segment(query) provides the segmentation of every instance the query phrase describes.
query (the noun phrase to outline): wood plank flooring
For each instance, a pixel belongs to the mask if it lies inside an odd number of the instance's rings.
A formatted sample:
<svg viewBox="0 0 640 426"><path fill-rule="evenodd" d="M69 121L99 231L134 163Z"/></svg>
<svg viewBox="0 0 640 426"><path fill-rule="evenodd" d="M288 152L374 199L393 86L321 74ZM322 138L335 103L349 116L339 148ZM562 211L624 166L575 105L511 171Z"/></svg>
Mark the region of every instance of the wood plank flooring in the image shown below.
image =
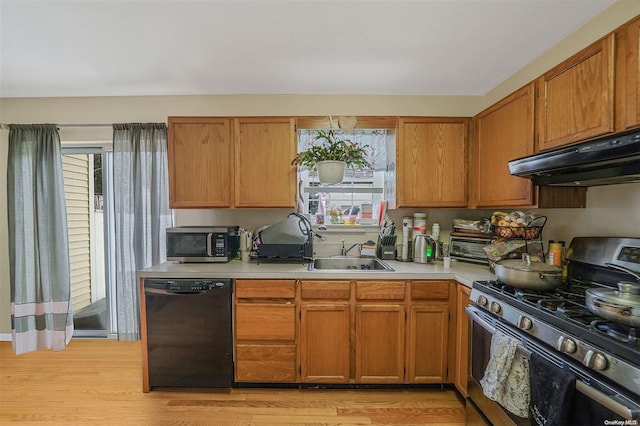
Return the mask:
<svg viewBox="0 0 640 426"><path fill-rule="evenodd" d="M273 389L235 389L207 392L152 391L146 394L142 393L140 342L121 342L110 340L73 340L67 349L59 352L43 351L16 356L12 350L10 342L0 342L0 425L15 424L42 425L54 423L69 425L319 425L357 425L361 424L392 425L408 424L464 425L464 405L453 390L381 390Z"/></svg>

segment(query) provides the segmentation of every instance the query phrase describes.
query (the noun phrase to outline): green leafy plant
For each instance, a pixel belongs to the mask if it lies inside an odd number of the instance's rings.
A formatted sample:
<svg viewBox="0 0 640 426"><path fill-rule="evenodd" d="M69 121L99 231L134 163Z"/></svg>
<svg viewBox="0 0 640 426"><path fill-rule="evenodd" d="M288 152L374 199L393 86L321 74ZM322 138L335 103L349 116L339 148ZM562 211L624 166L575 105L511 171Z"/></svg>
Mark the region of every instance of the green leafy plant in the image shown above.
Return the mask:
<svg viewBox="0 0 640 426"><path fill-rule="evenodd" d="M331 160L344 161L349 168L370 168L371 164L366 159L368 145L360 146L356 143L341 137L332 130L326 131L322 130L318 130L314 139L320 143L312 145L308 150L299 153L295 156L291 164L305 166L311 170L315 170L317 162Z"/></svg>

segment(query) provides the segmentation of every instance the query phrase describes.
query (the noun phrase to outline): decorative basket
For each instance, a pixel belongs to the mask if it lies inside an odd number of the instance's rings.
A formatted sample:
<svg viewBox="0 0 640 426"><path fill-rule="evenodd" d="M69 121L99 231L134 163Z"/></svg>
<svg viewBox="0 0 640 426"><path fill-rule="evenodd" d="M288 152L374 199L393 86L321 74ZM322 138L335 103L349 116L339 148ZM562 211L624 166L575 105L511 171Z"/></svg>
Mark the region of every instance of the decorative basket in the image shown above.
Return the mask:
<svg viewBox="0 0 640 426"><path fill-rule="evenodd" d="M536 216L528 225L516 226L492 226L492 232L494 236L507 239L521 239L529 241L541 238L543 228L547 220L547 216Z"/></svg>

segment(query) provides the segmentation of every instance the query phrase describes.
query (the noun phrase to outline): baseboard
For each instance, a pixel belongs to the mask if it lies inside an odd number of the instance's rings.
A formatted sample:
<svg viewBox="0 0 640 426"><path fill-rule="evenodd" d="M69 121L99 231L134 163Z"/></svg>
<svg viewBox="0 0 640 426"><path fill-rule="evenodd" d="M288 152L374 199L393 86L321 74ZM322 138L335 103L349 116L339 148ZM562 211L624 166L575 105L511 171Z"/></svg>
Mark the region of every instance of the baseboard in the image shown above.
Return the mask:
<svg viewBox="0 0 640 426"><path fill-rule="evenodd" d="M0 333L0 341L12 341L12 337L11 333Z"/></svg>

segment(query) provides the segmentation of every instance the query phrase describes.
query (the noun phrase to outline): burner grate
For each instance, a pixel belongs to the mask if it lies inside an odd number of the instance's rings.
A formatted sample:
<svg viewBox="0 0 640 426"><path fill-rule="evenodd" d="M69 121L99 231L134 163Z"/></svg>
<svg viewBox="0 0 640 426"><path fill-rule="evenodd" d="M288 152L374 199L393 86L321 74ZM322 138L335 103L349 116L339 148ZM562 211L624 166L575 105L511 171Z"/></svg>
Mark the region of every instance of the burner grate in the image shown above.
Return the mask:
<svg viewBox="0 0 640 426"><path fill-rule="evenodd" d="M598 317L590 323L590 327L597 332L602 333L619 341L630 345L640 349L640 339L637 334L637 328L614 322L603 320Z"/></svg>

